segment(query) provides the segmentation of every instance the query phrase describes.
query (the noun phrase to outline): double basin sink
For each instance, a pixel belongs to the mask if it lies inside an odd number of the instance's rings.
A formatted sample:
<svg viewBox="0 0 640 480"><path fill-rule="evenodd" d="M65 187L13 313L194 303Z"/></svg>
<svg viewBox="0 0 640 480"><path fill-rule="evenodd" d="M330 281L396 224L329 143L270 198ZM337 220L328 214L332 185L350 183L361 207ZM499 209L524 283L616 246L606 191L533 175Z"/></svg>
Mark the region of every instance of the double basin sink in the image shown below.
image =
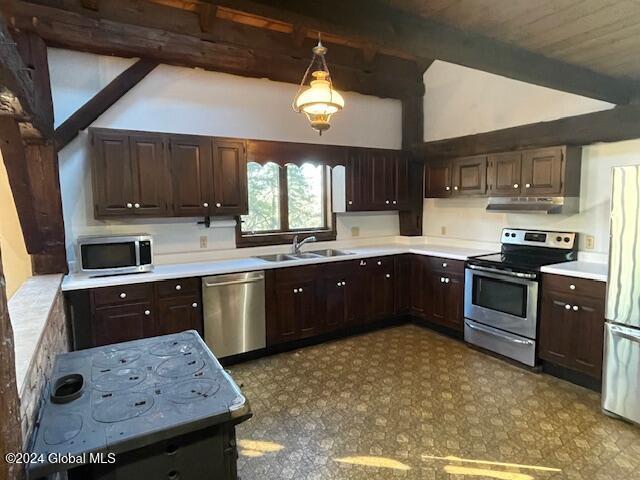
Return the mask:
<svg viewBox="0 0 640 480"><path fill-rule="evenodd" d="M294 254L275 254L256 256L255 258L270 262L280 262L296 260L301 260L334 257L352 255L352 253L344 251L332 249L323 249L325 250L320 250Z"/></svg>

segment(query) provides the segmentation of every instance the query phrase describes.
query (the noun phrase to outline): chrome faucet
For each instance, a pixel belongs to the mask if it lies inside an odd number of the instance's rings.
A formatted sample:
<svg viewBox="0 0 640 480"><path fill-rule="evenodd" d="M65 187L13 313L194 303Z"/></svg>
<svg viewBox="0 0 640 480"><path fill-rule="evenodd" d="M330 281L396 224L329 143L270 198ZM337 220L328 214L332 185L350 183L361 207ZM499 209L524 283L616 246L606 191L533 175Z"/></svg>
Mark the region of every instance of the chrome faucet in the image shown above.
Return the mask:
<svg viewBox="0 0 640 480"><path fill-rule="evenodd" d="M305 243L309 242L313 242L317 241L315 236L310 236L305 238L300 242L298 242L298 237L296 234L293 239L292 250L293 254L298 254L300 253L300 249Z"/></svg>

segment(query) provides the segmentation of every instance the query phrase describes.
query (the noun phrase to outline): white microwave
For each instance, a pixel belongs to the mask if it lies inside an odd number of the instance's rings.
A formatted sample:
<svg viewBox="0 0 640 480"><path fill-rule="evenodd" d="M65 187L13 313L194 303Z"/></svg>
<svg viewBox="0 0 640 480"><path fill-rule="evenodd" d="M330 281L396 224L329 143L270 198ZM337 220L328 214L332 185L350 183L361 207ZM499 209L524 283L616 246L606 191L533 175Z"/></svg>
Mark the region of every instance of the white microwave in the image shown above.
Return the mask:
<svg viewBox="0 0 640 480"><path fill-rule="evenodd" d="M141 234L133 235L89 236L79 237L77 241L77 260L79 264L79 271L90 276L100 276L147 272L153 270L153 243L151 235Z"/></svg>

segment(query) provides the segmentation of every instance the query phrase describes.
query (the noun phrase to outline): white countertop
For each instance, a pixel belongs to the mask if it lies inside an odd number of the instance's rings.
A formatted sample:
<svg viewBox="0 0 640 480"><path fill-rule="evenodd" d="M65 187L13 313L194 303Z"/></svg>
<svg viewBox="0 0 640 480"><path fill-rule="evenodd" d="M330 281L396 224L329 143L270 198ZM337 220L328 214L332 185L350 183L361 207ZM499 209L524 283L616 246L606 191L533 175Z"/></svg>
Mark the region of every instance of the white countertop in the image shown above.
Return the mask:
<svg viewBox="0 0 640 480"><path fill-rule="evenodd" d="M608 270L608 265L605 263L601 263L581 261L573 261L557 264L544 266L540 269L544 273L556 274L587 279L604 282L607 282Z"/></svg>
<svg viewBox="0 0 640 480"><path fill-rule="evenodd" d="M204 276L288 267L315 264L408 253L440 257L457 260L465 260L469 257L494 252L489 250L441 245L389 243L384 245L360 247L334 247L340 250L351 252L351 255L334 257L294 260L279 262L271 262L252 257L238 258L222 260L156 265L153 272L93 278L80 274L71 274L66 276L62 284L62 290L66 291L111 286L141 283L180 278Z"/></svg>

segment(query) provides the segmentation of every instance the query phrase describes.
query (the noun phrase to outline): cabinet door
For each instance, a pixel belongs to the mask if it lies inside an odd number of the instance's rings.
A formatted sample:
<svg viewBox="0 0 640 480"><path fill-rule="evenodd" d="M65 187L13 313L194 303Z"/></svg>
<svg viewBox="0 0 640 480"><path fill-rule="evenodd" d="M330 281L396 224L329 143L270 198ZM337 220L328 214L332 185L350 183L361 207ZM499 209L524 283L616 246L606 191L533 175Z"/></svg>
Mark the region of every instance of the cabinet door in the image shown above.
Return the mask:
<svg viewBox="0 0 640 480"><path fill-rule="evenodd" d="M463 331L464 327L464 277L455 275L447 275L444 285L444 294L446 313L444 320L443 325L457 331Z"/></svg>
<svg viewBox="0 0 640 480"><path fill-rule="evenodd" d="M602 371L604 332L604 299L577 297L572 305L573 329L572 345L571 349L573 354L574 364L576 369L595 378L600 378ZM574 309L578 306L578 310Z"/></svg>
<svg viewBox="0 0 640 480"><path fill-rule="evenodd" d="M95 132L92 137L93 175L93 182L95 197L95 211L96 217L133 215L134 195L133 183L134 171L131 159L129 144L129 136L124 132Z"/></svg>
<svg viewBox="0 0 640 480"><path fill-rule="evenodd" d="M406 209L410 207L409 185L410 185L409 178L409 161L406 155L399 152L394 153L395 177L395 194L393 208L401 210Z"/></svg>
<svg viewBox="0 0 640 480"><path fill-rule="evenodd" d="M491 196L516 196L520 195L522 187L521 182L521 178L522 156L521 152L510 152L498 154L488 156L490 181L489 190Z"/></svg>
<svg viewBox="0 0 640 480"><path fill-rule="evenodd" d="M267 291L271 292L267 299L267 345L269 346L297 339L299 332L297 326L296 310L297 292L298 285L286 282L277 282L273 285L269 285L269 282L274 282L272 272L267 272Z"/></svg>
<svg viewBox="0 0 640 480"><path fill-rule="evenodd" d="M368 323L371 315L370 302L372 279L370 271L370 265L371 259L362 259L351 263L352 267L352 271L346 281L347 306L346 321L348 325L359 325Z"/></svg>
<svg viewBox="0 0 640 480"><path fill-rule="evenodd" d="M395 284L394 265L392 257L378 259L374 259L371 270L371 311L370 320L373 321L384 319L393 316L395 312Z"/></svg>
<svg viewBox="0 0 640 480"><path fill-rule="evenodd" d="M562 193L562 181L563 149L559 147L542 149L523 152L522 165L522 182L524 185L523 194L528 196L543 195L556 195Z"/></svg>
<svg viewBox="0 0 640 480"><path fill-rule="evenodd" d="M411 263L412 255L408 254L395 256L395 287L396 291L395 296L395 308L396 314L403 315L410 313L410 304L411 284L412 280L411 275Z"/></svg>
<svg viewBox="0 0 640 480"><path fill-rule="evenodd" d="M446 198L451 196L452 192L451 184L452 176L451 168L452 164L451 160L442 160L440 161L433 161L428 163L425 168L425 198Z"/></svg>
<svg viewBox="0 0 640 480"><path fill-rule="evenodd" d="M424 318L426 313L426 306L429 305L431 298L429 291L430 286L428 264L426 257L419 255L414 255L411 260L410 271L410 310L411 314L420 318Z"/></svg>
<svg viewBox="0 0 640 480"><path fill-rule="evenodd" d="M320 291L321 299L320 303L322 304L321 311L324 316L324 331L335 331L344 328L347 323L347 291L347 287L351 288L352 286L345 275L340 272L323 275Z"/></svg>
<svg viewBox="0 0 640 480"><path fill-rule="evenodd" d="M299 334L299 338L305 338L314 336L321 333L321 327L320 320L317 315L316 300L316 282L312 280L298 283L298 293L294 294L295 298L295 315Z"/></svg>
<svg viewBox="0 0 640 480"><path fill-rule="evenodd" d="M543 292L540 314L539 347L539 357L555 364L571 368L573 364L571 351L575 332L572 320L574 312L571 310L572 300L572 296L553 292Z"/></svg>
<svg viewBox="0 0 640 480"><path fill-rule="evenodd" d="M346 189L347 211L365 211L370 210L371 188L371 171L365 149L357 148L350 148L346 166Z"/></svg>
<svg viewBox="0 0 640 480"><path fill-rule="evenodd" d="M130 140L130 151L134 172L133 176L134 188L134 213L137 215L162 216L168 213L167 207L171 201L167 159L164 153L164 145L162 137L158 135L131 135Z"/></svg>
<svg viewBox="0 0 640 480"><path fill-rule="evenodd" d="M372 210L392 210L397 208L394 204L396 193L395 189L396 181L396 167L393 152L387 152L376 150L369 150L369 166L371 173L370 205Z"/></svg>
<svg viewBox="0 0 640 480"><path fill-rule="evenodd" d="M214 196L213 214L236 215L248 214L247 169L245 142L241 141L216 138L213 144L213 166Z"/></svg>
<svg viewBox="0 0 640 480"><path fill-rule="evenodd" d="M94 340L94 346L99 346L140 339L156 335L154 311L149 303L137 303L96 309L93 318Z"/></svg>
<svg viewBox="0 0 640 480"><path fill-rule="evenodd" d="M182 332L189 329L197 330L202 337L203 333L203 326L202 313L199 296L197 295L185 295L180 297L168 298L159 298L157 306L158 314L157 324L158 330L158 335L163 335Z"/></svg>
<svg viewBox="0 0 640 480"><path fill-rule="evenodd" d="M487 160L485 156L477 156L473 157L466 157L453 160L453 174L452 172L453 194L456 196L481 196L486 194L486 186Z"/></svg>
<svg viewBox="0 0 640 480"><path fill-rule="evenodd" d="M180 135L169 137L169 154L173 183L173 193L174 215L179 216L202 216L210 214L210 208L213 201L213 189L210 182L211 176L212 160L211 141L208 137L186 136Z"/></svg>

